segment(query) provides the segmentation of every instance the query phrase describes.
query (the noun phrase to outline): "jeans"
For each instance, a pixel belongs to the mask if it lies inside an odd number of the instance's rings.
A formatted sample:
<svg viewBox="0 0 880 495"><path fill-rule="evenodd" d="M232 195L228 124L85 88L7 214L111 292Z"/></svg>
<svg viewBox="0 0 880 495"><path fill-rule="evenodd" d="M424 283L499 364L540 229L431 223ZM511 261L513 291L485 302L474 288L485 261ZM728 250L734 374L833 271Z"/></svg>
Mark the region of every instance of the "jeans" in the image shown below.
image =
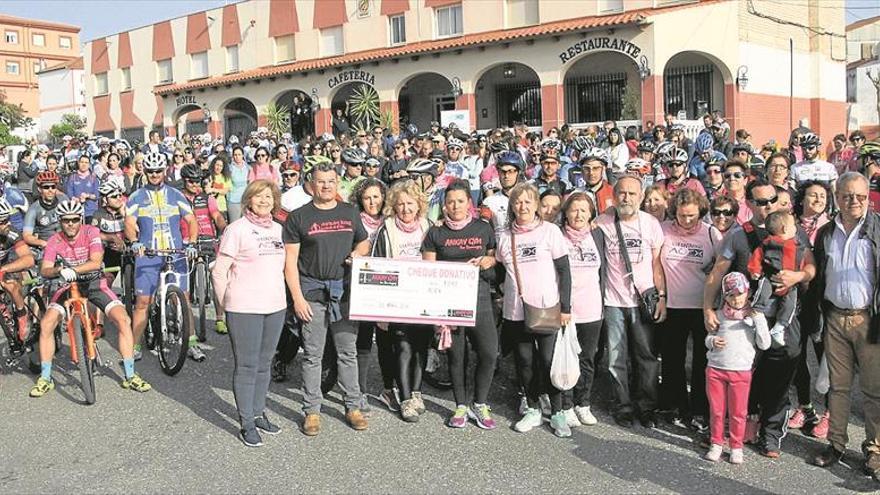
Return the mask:
<svg viewBox="0 0 880 495"><path fill-rule="evenodd" d="M742 449L748 409L748 400L752 371L733 371L709 367L705 369L706 385L706 392L709 404L710 432L711 444L723 445L724 435L725 413L729 420L729 444L731 449Z"/></svg>
<svg viewBox="0 0 880 495"><path fill-rule="evenodd" d="M709 410L706 395L706 373L707 353L705 345L706 332L701 309L674 309L668 309L666 321L661 324L659 336L661 357L661 371L660 408L677 412L688 417L693 416L705 416ZM692 340L692 363L690 377L690 395L687 389L686 367L687 343L689 335Z"/></svg>
<svg viewBox="0 0 880 495"><path fill-rule="evenodd" d="M628 361L631 360L634 375L635 401L640 413L648 413L656 410L659 380L659 363L654 340L655 335L654 325L641 322L638 308L622 308L605 306L605 322L607 330L608 360L609 371L613 382L613 390L617 399L619 412L632 412L633 407L630 390L630 381Z"/></svg>
<svg viewBox="0 0 880 495"><path fill-rule="evenodd" d="M311 321L302 323L302 346L303 350L302 369L303 391L303 410L305 414L320 413L323 396L321 389L322 359L328 331L332 334L332 340L337 353L338 375L338 383L343 393L346 410L359 409L361 392L358 383L358 375L356 354L357 324L345 319L329 324L329 304L309 301L309 305L313 314ZM347 303L343 303L343 315L348 313Z"/></svg>
<svg viewBox="0 0 880 495"><path fill-rule="evenodd" d="M263 415L271 375L270 371L272 358L279 340L284 319L285 309L271 314L253 314L230 312L226 313L231 344L234 358L233 390L242 428L253 427L255 418Z"/></svg>
<svg viewBox="0 0 880 495"><path fill-rule="evenodd" d="M516 368L521 384L525 389L529 407L539 409L538 396L546 392L550 397L551 409L554 414L562 409L562 393L550 381L550 369L555 349L556 333L548 334L541 334L533 333L526 328L523 321L513 321L504 319L503 324L503 330L516 345ZM539 374L534 371L534 361L538 362ZM538 356L536 361L535 356L536 346Z"/></svg>

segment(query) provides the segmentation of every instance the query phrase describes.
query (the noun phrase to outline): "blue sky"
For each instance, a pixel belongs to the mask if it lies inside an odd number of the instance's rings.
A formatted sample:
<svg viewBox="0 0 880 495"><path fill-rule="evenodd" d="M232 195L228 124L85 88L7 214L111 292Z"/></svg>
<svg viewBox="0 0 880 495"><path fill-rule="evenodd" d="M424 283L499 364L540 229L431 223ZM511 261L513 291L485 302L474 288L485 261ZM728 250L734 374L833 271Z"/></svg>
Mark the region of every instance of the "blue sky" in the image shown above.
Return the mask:
<svg viewBox="0 0 880 495"><path fill-rule="evenodd" d="M160 20L167 19L236 2L232 0L1 0L0 5L0 12L12 15L67 23L82 26L81 39L84 41L150 24ZM847 22L852 22L858 19L880 15L880 0L847 0ZM789 2L802 3L807 0L770 0L779 3Z"/></svg>

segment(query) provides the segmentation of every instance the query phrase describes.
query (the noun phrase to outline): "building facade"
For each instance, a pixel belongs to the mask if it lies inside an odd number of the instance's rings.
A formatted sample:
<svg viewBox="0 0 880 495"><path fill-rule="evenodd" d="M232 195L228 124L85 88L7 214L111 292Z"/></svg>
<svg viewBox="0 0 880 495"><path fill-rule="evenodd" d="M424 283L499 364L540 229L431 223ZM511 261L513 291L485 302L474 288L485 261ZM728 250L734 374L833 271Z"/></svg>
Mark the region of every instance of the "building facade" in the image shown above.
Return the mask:
<svg viewBox="0 0 880 495"><path fill-rule="evenodd" d="M152 128L172 134L209 131L216 136L241 135L264 123L274 106L293 110L292 131L328 132L334 111L347 112L355 123L369 124L376 120L417 124L423 130L430 121L454 114L472 130L521 123L544 130L564 124L585 125L610 119L630 123L659 122L668 111L696 127L703 112L720 109L734 128L747 127L756 140L786 139L789 130L803 119L821 134L843 132L846 127L844 0L809 0L788 4L766 0L321 0L251 0L154 24L86 43L84 52L88 116L95 133L141 138Z"/></svg>
<svg viewBox="0 0 880 495"><path fill-rule="evenodd" d="M38 79L40 90L39 106L40 110L40 133L47 133L52 126L61 122L63 114L75 114L85 119L86 115L84 67L82 57L77 57L76 59L46 68L38 73Z"/></svg>
<svg viewBox="0 0 880 495"><path fill-rule="evenodd" d="M880 136L880 107L878 103L880 92L873 81L880 83L880 16L858 21L847 26L847 80L848 130L861 130L870 139Z"/></svg>
<svg viewBox="0 0 880 495"><path fill-rule="evenodd" d="M0 87L9 102L22 104L26 114L37 122L40 116L40 92L37 74L48 67L72 61L80 55L79 27L47 21L21 18L0 14L0 60Z"/></svg>

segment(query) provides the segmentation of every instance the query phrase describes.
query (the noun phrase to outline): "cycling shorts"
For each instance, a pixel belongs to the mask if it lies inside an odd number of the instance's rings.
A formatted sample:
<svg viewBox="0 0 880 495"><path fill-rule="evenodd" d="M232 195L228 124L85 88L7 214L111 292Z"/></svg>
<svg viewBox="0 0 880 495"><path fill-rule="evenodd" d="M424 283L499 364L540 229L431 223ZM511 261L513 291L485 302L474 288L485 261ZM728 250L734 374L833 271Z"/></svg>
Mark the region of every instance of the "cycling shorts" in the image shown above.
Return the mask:
<svg viewBox="0 0 880 495"><path fill-rule="evenodd" d="M79 284L80 293L86 297L90 302L106 314L116 306L123 304L116 295L110 288L104 276L93 280L75 282ZM66 295L69 290L69 284L64 284L59 287L54 287L51 293L49 308L53 308L60 312L63 318L66 314L64 304L66 300Z"/></svg>
<svg viewBox="0 0 880 495"><path fill-rule="evenodd" d="M151 257L142 256L135 259L135 292L136 296L153 296L159 286L159 277L164 261L163 256ZM185 257L181 255L177 255L173 264L174 270L179 276L179 286L184 292L188 292L188 276L187 265Z"/></svg>

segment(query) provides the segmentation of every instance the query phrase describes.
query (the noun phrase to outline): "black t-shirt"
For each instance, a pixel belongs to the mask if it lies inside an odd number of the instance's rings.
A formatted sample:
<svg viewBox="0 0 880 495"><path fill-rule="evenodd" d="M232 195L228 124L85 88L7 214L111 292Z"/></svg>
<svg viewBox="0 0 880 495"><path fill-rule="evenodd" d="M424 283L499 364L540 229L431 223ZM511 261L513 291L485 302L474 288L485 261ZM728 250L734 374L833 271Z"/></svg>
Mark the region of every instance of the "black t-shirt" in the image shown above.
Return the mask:
<svg viewBox="0 0 880 495"><path fill-rule="evenodd" d="M15 259L16 259L15 250L19 245L24 243L24 242L20 234L11 228L6 236L0 236L0 263L6 263Z"/></svg>
<svg viewBox="0 0 880 495"><path fill-rule="evenodd" d="M319 209L311 202L290 213L283 226L283 239L286 244L300 243L300 249L298 267L301 275L321 280L339 280L345 277L345 261L356 244L368 238L357 210L347 203L338 202L334 208L326 210Z"/></svg>
<svg viewBox="0 0 880 495"><path fill-rule="evenodd" d="M466 262L475 257L485 256L488 251L496 248L496 244L494 232L490 225L486 222L481 220L474 220L460 231L452 230L446 225L430 227L423 241L422 246L422 252L435 252L437 261ZM481 270L480 277L481 291L484 285L491 283L494 274L494 270Z"/></svg>

